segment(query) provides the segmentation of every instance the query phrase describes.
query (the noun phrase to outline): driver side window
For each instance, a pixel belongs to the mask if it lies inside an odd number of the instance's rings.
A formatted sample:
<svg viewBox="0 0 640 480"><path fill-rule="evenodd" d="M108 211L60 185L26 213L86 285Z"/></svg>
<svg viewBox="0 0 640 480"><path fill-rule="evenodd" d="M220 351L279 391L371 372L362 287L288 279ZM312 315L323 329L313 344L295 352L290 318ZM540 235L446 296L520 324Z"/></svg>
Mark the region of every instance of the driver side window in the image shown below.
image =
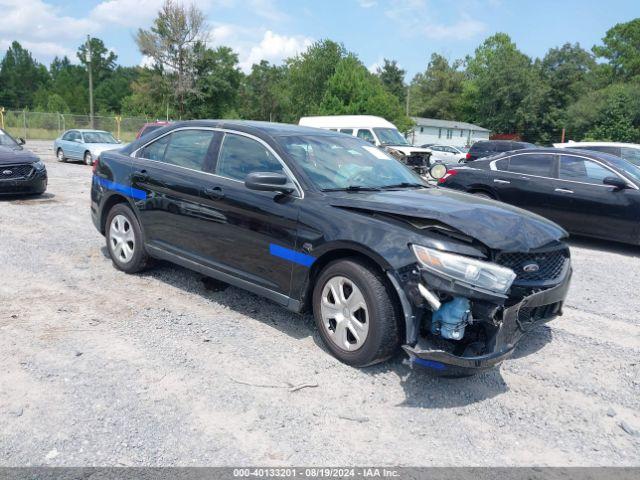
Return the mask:
<svg viewBox="0 0 640 480"><path fill-rule="evenodd" d="M375 143L375 140L373 134L370 130L366 129L359 129L356 136L371 143Z"/></svg>

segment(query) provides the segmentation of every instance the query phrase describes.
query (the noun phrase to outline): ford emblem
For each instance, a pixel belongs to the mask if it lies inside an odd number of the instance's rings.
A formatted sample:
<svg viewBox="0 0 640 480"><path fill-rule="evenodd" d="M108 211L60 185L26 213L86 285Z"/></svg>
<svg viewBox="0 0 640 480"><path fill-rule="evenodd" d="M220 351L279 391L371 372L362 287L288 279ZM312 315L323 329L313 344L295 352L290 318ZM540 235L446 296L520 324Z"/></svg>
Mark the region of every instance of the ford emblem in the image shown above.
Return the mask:
<svg viewBox="0 0 640 480"><path fill-rule="evenodd" d="M11 170L5 170L1 172L3 173L1 174L6 175L10 175L14 172Z"/></svg>
<svg viewBox="0 0 640 480"><path fill-rule="evenodd" d="M529 273L537 272L539 269L540 268L538 264L536 263L531 263L524 266L523 267L523 271Z"/></svg>

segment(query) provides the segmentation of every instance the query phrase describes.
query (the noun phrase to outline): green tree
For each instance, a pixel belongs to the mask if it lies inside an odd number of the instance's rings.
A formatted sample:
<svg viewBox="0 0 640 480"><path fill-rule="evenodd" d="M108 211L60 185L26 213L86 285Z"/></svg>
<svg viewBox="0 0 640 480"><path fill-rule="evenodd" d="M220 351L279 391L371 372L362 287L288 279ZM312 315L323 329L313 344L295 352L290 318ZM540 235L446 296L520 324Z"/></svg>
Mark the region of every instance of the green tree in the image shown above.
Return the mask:
<svg viewBox="0 0 640 480"><path fill-rule="evenodd" d="M616 24L613 28L609 29L603 39L603 45L593 47L593 51L598 57L602 57L608 60L608 65L611 70L612 78L620 80L627 80L640 75L640 17L628 22Z"/></svg>
<svg viewBox="0 0 640 480"><path fill-rule="evenodd" d="M203 12L194 5L186 7L171 0L166 0L150 30L139 29L136 35L135 40L142 54L152 58L156 64L161 67L161 79L167 83L177 102L180 116L185 115L187 96L199 93L195 89L195 76L198 50L197 45L205 41L207 27Z"/></svg>
<svg viewBox="0 0 640 480"><path fill-rule="evenodd" d="M285 121L289 108L289 100L286 82L288 78L288 69L286 65L281 66L271 65L267 60L263 60L258 64L254 64L249 75L243 79L240 95L240 114L243 118L267 121Z"/></svg>
<svg viewBox="0 0 640 480"><path fill-rule="evenodd" d="M383 61L384 62L382 67L378 67L376 72L382 83L388 92L396 96L401 104L404 104L406 97L406 87L404 81L406 71L400 68L395 60L389 60L385 58Z"/></svg>
<svg viewBox="0 0 640 480"><path fill-rule="evenodd" d="M295 122L302 116L315 114L319 113L319 106L324 97L328 81L334 74L339 63L347 54L344 46L330 40L322 40L313 44L304 52L294 58L288 59L287 63L289 72L288 79L288 94L290 98L290 112L285 118L289 121Z"/></svg>
<svg viewBox="0 0 640 480"><path fill-rule="evenodd" d="M19 42L15 41L10 46L0 64L0 105L10 108L33 108L35 93L40 89L46 87L49 81L49 74L46 68L34 60L30 52L22 47Z"/></svg>
<svg viewBox="0 0 640 480"><path fill-rule="evenodd" d="M197 118L221 118L236 108L239 87L243 76L238 66L238 55L228 47L220 47L213 49L208 48L203 44L197 44L195 51L197 60L195 64L195 90L197 94L188 97L186 108L188 115Z"/></svg>
<svg viewBox="0 0 640 480"><path fill-rule="evenodd" d="M412 124L411 120L404 115L402 108L397 98L386 90L378 77L370 73L364 65L352 54L341 60L336 67L335 73L327 81L326 89L318 112L327 115L338 115L349 114L356 115L365 114L381 116L395 124L400 131L407 131Z"/></svg>
<svg viewBox="0 0 640 480"><path fill-rule="evenodd" d="M481 125L497 133L524 133L523 102L531 87L533 79L531 59L518 50L507 34L499 33L488 38L477 48L473 57L468 58L466 71L468 78L463 87L462 100L462 108L467 120Z"/></svg>
<svg viewBox="0 0 640 480"><path fill-rule="evenodd" d="M97 86L102 80L111 76L116 67L117 56L114 52L107 49L101 39L97 38L90 38L88 46L86 42L80 45L77 51L77 56L81 63L86 69L90 66L92 70L93 80ZM88 47L89 46L91 55L89 60L89 54Z"/></svg>
<svg viewBox="0 0 640 480"><path fill-rule="evenodd" d="M78 114L87 114L89 109L88 100L88 85L87 72L81 65L72 65L70 61L66 56L61 59L57 57L51 63L50 68L51 82L48 91L52 94L57 94L62 98L68 107L70 112Z"/></svg>
<svg viewBox="0 0 640 480"><path fill-rule="evenodd" d="M446 58L434 52L431 57L425 72L417 74L411 82L410 99L410 114L423 117L454 120L460 116L460 98L463 88L464 72L460 69L462 62L458 60L450 64Z"/></svg>

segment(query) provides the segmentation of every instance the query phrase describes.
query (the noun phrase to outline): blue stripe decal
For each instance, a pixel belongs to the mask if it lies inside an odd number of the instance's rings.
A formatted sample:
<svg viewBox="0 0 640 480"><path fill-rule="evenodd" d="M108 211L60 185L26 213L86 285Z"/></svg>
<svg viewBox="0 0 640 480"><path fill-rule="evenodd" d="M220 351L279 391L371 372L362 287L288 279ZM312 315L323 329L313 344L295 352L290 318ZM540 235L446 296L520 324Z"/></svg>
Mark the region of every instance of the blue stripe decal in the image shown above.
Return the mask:
<svg viewBox="0 0 640 480"><path fill-rule="evenodd" d="M147 195L145 191L131 187L126 186L94 175L93 179L95 183L100 185L107 189L111 190L116 191L123 194L135 199L146 199Z"/></svg>
<svg viewBox="0 0 640 480"><path fill-rule="evenodd" d="M269 244L269 250L271 255L302 265L306 267L310 267L316 259L315 257L305 254L274 244Z"/></svg>
<svg viewBox="0 0 640 480"><path fill-rule="evenodd" d="M445 364L433 360L423 359L418 357L414 357L412 362L414 362L425 367L437 370L444 370L447 368Z"/></svg>

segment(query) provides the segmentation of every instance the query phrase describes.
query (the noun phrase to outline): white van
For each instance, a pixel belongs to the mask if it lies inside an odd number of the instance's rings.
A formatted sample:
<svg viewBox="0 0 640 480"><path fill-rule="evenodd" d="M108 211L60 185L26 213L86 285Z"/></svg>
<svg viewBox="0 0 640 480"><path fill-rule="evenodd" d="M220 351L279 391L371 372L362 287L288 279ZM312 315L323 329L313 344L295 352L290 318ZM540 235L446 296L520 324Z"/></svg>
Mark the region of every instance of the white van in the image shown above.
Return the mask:
<svg viewBox="0 0 640 480"><path fill-rule="evenodd" d="M318 116L302 117L299 122L299 126L305 126L332 130L361 138L375 145L386 149L393 154L395 150L405 156L404 162L413 167L424 166L428 168L430 163L429 158L432 153L430 149L414 146L407 141L398 130L395 125L381 117L366 115L338 115L336 116Z"/></svg>

